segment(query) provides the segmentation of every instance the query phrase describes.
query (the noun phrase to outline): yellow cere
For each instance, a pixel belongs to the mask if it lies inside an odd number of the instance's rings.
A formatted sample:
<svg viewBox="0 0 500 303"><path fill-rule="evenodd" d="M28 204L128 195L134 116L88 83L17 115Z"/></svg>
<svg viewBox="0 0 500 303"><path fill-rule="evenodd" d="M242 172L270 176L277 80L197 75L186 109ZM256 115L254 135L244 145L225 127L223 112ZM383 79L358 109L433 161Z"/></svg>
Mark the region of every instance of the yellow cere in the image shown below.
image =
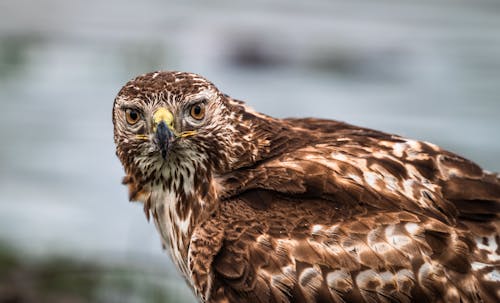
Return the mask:
<svg viewBox="0 0 500 303"><path fill-rule="evenodd" d="M153 115L154 127L153 131L156 131L156 126L162 121L164 121L169 128L174 134L177 137L185 138L196 134L196 131L186 131L179 134L178 134L174 128L174 117L172 113L168 110L167 109L162 107L155 111ZM138 138L141 139L146 139L144 138Z"/></svg>
<svg viewBox="0 0 500 303"><path fill-rule="evenodd" d="M157 125L162 121L164 121L169 128L169 129L173 131L174 129L173 125L174 119L174 117L172 113L165 108L162 107L155 111L154 115L153 113L153 117L155 128L155 132L156 130L156 125Z"/></svg>

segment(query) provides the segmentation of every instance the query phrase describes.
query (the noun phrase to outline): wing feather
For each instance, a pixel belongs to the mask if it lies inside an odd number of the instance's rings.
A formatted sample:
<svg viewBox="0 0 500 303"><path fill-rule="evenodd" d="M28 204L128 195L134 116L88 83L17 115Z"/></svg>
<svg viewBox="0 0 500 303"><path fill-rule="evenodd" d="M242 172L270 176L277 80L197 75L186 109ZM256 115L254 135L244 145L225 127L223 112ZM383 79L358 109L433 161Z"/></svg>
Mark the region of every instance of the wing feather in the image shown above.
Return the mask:
<svg viewBox="0 0 500 303"><path fill-rule="evenodd" d="M500 269L500 263L491 259L492 250L479 249L476 243L478 237L496 235L489 239L498 239L498 217L500 210L500 182L498 176L484 171L475 164L434 145L334 121L314 119L284 119L282 127L283 132L268 157L218 177L223 216L239 218L229 222L225 232L227 239L213 263L220 296L242 302L275 302L396 302L454 300L494 302L500 299L494 287L480 270L487 268L487 274ZM479 270L473 267L474 262L483 266Z"/></svg>
<svg viewBox="0 0 500 303"><path fill-rule="evenodd" d="M443 298L448 302L460 297L473 302L477 299L479 288L477 281L482 278L480 273L472 269L471 264L477 260L473 252L474 242L466 229L460 229L430 217L403 211L371 211L351 209L350 215L345 218L345 210L331 208L332 201L317 199L290 200L275 191L264 194L252 194L243 199L235 198L224 202L221 209L227 224L224 228L227 239L214 260L215 291L231 301L247 302L409 302L414 300L433 301ZM481 290L480 297L486 302L492 298L499 299L493 288ZM268 199L264 206L254 207L254 200L264 196ZM279 224L281 229L279 233L271 232Z"/></svg>

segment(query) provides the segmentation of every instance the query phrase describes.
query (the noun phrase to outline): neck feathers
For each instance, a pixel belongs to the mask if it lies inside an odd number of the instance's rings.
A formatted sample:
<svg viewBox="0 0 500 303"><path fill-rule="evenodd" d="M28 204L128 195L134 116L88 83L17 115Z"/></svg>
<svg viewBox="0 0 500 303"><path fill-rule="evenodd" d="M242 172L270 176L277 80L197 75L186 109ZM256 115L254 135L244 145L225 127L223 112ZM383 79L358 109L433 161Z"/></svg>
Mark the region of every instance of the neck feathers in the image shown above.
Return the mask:
<svg viewBox="0 0 500 303"><path fill-rule="evenodd" d="M228 166L226 172L235 170L246 167L251 167L262 161L276 156L286 149L292 146L300 146L307 142L307 137L304 130L297 129L283 120L277 119L257 112L247 106L242 102L231 99L229 103L231 107L232 112L236 113L235 118L232 143L231 154L227 162Z"/></svg>
<svg viewBox="0 0 500 303"><path fill-rule="evenodd" d="M217 185L212 177L211 172L193 163L189 164L184 163L175 167L166 168L162 179L157 183L153 183L150 190L150 196L146 204L153 217L157 228L160 233L164 246L170 253L177 266L184 275L188 276L187 256L192 235L196 227L204 222L211 214L217 206Z"/></svg>

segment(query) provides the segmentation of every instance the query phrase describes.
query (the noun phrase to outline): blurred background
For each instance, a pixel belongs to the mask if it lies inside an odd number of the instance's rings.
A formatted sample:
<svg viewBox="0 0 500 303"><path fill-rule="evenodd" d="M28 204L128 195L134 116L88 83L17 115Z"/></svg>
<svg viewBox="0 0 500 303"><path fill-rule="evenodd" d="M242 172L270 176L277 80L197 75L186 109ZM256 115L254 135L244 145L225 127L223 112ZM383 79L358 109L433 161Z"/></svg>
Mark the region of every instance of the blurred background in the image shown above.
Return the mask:
<svg viewBox="0 0 500 303"><path fill-rule="evenodd" d="M200 73L215 83L222 91L247 102L257 110L275 116L311 116L331 118L433 142L474 160L488 170L500 171L500 0L394 0L364 1L318 0L314 1L268 0L240 1L230 0L136 1L0 0L0 294L0 302L195 302L194 298L162 250L154 226L146 221L140 205L128 203L126 190L120 183L123 172L114 152L111 116L112 102L121 86L136 75L155 70L180 70Z"/></svg>

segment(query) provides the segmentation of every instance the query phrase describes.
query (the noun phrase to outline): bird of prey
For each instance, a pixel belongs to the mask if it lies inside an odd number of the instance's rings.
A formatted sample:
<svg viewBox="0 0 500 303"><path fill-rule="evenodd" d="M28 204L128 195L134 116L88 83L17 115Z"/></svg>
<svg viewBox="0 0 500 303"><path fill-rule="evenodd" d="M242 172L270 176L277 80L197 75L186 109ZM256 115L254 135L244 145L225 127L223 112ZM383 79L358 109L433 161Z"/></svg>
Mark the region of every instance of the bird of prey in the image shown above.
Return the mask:
<svg viewBox="0 0 500 303"><path fill-rule="evenodd" d="M474 163L433 144L335 121L309 118L299 119L277 119L255 111L243 103L223 93L208 80L194 73L161 71L141 75L127 83L116 96L113 109L114 137L117 155L123 164L126 175L123 182L129 189L130 200L143 202L147 218L152 217L166 249L176 265L201 302L500 302L500 175L484 170Z"/></svg>

